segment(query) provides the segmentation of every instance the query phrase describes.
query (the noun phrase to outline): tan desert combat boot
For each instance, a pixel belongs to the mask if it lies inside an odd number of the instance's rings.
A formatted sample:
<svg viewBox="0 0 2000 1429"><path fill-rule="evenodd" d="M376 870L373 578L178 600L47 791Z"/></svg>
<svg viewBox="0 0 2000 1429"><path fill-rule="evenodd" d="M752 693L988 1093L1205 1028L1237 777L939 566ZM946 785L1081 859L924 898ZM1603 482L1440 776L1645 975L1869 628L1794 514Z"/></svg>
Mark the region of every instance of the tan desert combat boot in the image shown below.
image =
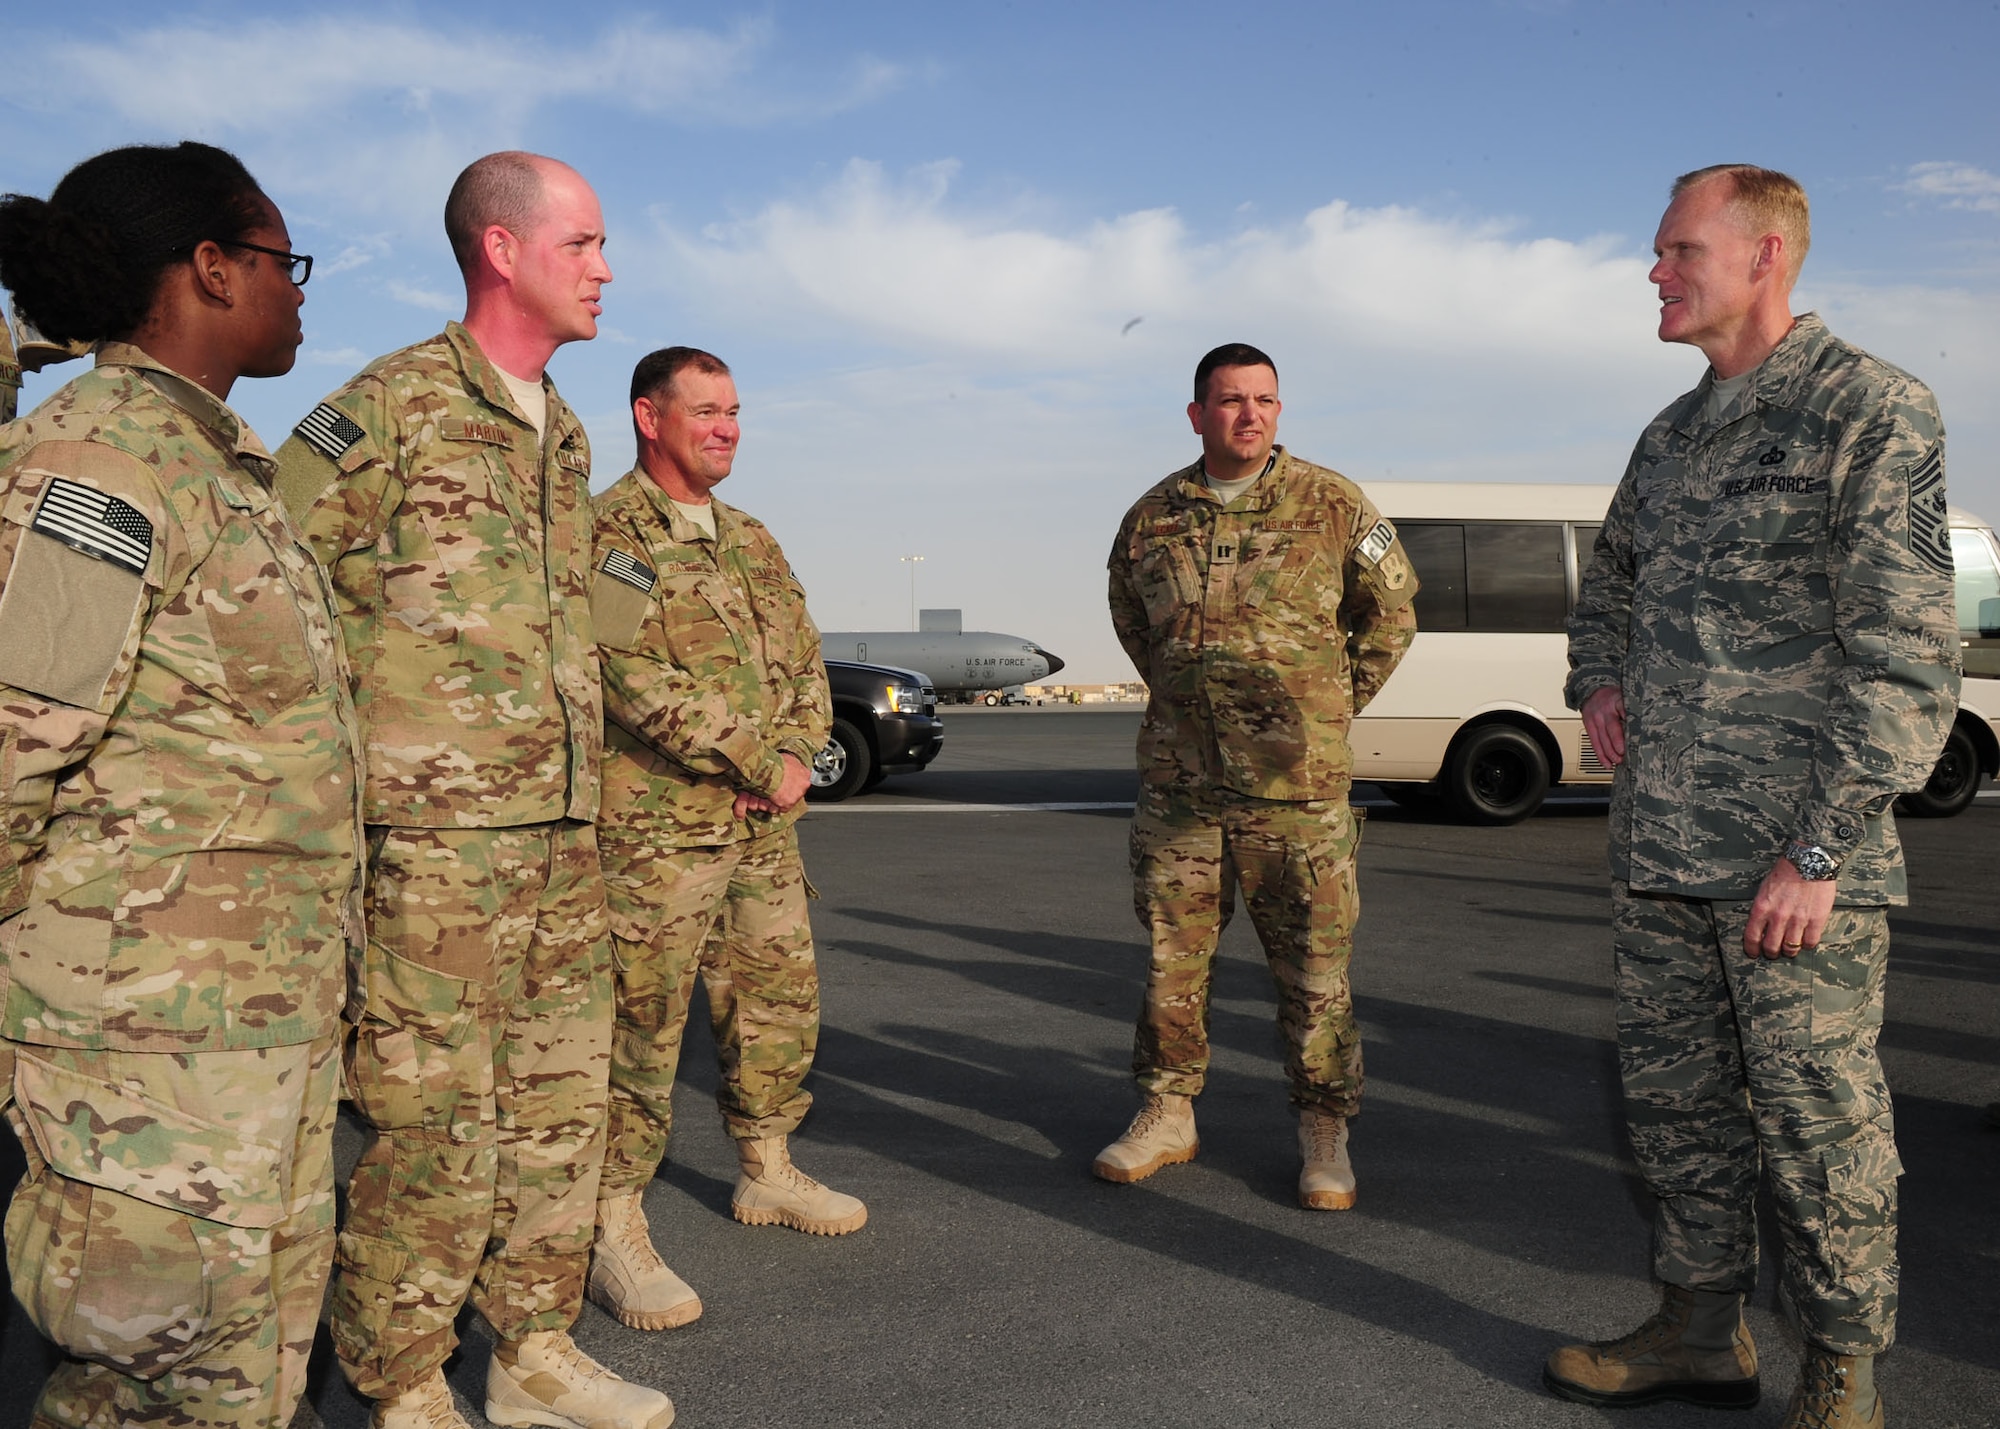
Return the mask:
<svg viewBox="0 0 2000 1429"><path fill-rule="evenodd" d="M441 1367L413 1388L391 1399L376 1401L371 1410L370 1421L371 1429L472 1429L468 1421L458 1412L452 1392Z"/></svg>
<svg viewBox="0 0 2000 1429"><path fill-rule="evenodd" d="M599 1200L587 1287L588 1297L629 1328L652 1331L674 1328L699 1319L704 1307L695 1291L666 1265L652 1243L640 1192Z"/></svg>
<svg viewBox="0 0 2000 1429"><path fill-rule="evenodd" d="M867 1209L859 1199L831 1190L796 1168L790 1159L785 1135L736 1141L741 1170L732 1198L732 1213L737 1221L750 1225L777 1224L814 1235L843 1235L859 1229L867 1220Z"/></svg>
<svg viewBox="0 0 2000 1429"><path fill-rule="evenodd" d="M1562 1347L1551 1356L1544 1369L1544 1386L1560 1397L1600 1407L1624 1407L1668 1399L1710 1407L1749 1408L1757 1403L1760 1393L1755 1348L1746 1324L1741 1320L1740 1296L1701 1292L1667 1284L1660 1309L1632 1333L1613 1341Z"/></svg>
<svg viewBox="0 0 2000 1429"><path fill-rule="evenodd" d="M1299 1143L1303 1164L1298 1187L1300 1205L1308 1209L1336 1211L1353 1208L1357 1200L1356 1182L1348 1151L1348 1128L1346 1118L1316 1109L1301 1109L1299 1124Z"/></svg>
<svg viewBox="0 0 2000 1429"><path fill-rule="evenodd" d="M1780 1429L1884 1429L1885 1409L1873 1382L1873 1357L1840 1355L1808 1344L1801 1368L1801 1379Z"/></svg>
<svg viewBox="0 0 2000 1429"><path fill-rule="evenodd" d="M1191 1161L1199 1150L1191 1098L1174 1094L1150 1094L1124 1134L1098 1154L1092 1169L1099 1178L1124 1185L1141 1180L1168 1165Z"/></svg>
<svg viewBox="0 0 2000 1429"><path fill-rule="evenodd" d="M491 1423L511 1429L545 1426L549 1429L668 1429L674 1418L674 1407L666 1394L627 1382L584 1354L564 1331L541 1331L497 1346L489 1363L485 1416Z"/></svg>

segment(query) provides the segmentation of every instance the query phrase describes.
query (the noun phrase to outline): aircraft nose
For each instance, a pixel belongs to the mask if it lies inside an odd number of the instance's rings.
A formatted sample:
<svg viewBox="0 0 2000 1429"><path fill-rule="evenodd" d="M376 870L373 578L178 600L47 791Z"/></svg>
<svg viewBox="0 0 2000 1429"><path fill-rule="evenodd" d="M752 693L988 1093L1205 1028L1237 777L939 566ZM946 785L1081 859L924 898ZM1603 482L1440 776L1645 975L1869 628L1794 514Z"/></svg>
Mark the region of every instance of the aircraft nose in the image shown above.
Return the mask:
<svg viewBox="0 0 2000 1429"><path fill-rule="evenodd" d="M1035 647L1034 652L1048 662L1048 674L1053 675L1065 667L1065 662L1059 657L1039 647Z"/></svg>

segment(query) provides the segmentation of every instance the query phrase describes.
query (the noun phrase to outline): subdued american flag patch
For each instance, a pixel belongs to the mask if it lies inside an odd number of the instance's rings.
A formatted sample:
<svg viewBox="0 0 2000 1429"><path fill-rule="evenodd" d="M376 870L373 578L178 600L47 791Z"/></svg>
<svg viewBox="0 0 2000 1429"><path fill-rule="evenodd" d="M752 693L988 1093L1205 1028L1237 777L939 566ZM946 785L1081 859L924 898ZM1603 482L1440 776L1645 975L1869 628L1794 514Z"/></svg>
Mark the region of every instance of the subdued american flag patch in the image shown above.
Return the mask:
<svg viewBox="0 0 2000 1429"><path fill-rule="evenodd" d="M650 594L656 582L655 572L625 551L615 548L608 551L600 567L604 574L634 587Z"/></svg>
<svg viewBox="0 0 2000 1429"><path fill-rule="evenodd" d="M50 479L31 528L86 554L136 573L143 573L150 557L153 537L153 524L131 504L88 486L60 477Z"/></svg>
<svg viewBox="0 0 2000 1429"><path fill-rule="evenodd" d="M295 427L296 434L310 446L330 460L336 460L365 436L365 431L342 411L328 403L322 403Z"/></svg>
<svg viewBox="0 0 2000 1429"><path fill-rule="evenodd" d="M1371 565L1378 563L1396 541L1396 531L1390 521L1382 518L1360 543L1357 553L1363 561Z"/></svg>

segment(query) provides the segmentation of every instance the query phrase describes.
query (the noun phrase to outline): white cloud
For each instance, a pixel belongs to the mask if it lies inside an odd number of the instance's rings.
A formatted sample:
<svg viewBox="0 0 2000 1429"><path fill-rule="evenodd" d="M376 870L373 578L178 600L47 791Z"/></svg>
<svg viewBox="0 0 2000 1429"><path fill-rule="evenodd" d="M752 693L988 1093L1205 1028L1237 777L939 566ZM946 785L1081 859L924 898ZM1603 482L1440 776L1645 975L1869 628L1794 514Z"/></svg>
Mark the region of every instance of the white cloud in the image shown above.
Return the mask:
<svg viewBox="0 0 2000 1429"><path fill-rule="evenodd" d="M462 304L462 300L446 294L423 288L398 280L393 280L385 285L385 290L391 298L400 303L425 310L446 313L455 313Z"/></svg>
<svg viewBox="0 0 2000 1429"><path fill-rule="evenodd" d="M53 76L49 90L90 95L94 103L141 124L225 132L262 130L323 120L359 102L392 102L412 120L466 110L520 117L535 107L579 98L639 113L692 115L707 123L755 123L834 110L870 100L900 82L899 68L864 56L830 90L804 94L765 92L745 82L774 37L769 21L747 20L726 31L675 28L644 19L606 28L585 44L552 43L544 36L341 16L243 25L172 24L104 39L47 42L35 62Z"/></svg>
<svg viewBox="0 0 2000 1429"><path fill-rule="evenodd" d="M1974 165L1947 161L1927 161L1911 166L1908 179L1895 187L1900 191L1917 197L1933 199L1948 208L1985 212L2000 213L2000 177Z"/></svg>

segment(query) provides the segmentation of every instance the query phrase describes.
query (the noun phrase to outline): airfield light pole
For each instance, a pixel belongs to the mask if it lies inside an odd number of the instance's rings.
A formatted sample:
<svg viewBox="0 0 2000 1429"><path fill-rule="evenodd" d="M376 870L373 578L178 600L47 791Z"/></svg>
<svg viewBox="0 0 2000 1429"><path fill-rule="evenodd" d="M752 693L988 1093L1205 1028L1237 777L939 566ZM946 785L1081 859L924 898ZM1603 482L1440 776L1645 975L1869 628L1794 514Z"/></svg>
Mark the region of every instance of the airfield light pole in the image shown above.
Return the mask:
<svg viewBox="0 0 2000 1429"><path fill-rule="evenodd" d="M911 627L913 631L918 629L916 589L917 566L925 560L925 556L918 554L900 556L899 561L909 565L910 575L910 609Z"/></svg>

